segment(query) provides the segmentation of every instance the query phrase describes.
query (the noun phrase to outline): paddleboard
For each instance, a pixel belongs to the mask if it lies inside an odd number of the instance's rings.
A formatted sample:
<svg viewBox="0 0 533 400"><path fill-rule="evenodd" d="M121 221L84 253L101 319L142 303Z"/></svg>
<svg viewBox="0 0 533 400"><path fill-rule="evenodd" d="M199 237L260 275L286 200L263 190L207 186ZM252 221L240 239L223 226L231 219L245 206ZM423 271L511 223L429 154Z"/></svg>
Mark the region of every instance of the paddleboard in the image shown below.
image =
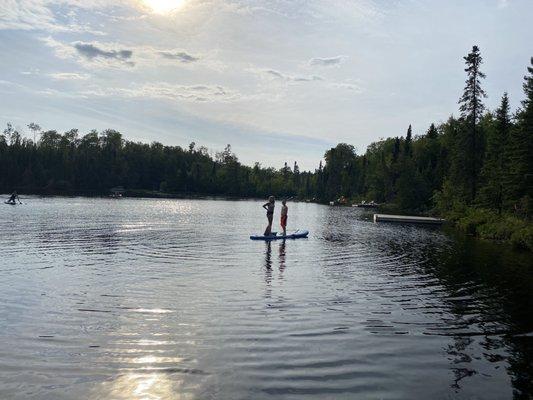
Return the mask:
<svg viewBox="0 0 533 400"><path fill-rule="evenodd" d="M5 201L4 203L8 205L17 205L17 203L16 203Z"/></svg>
<svg viewBox="0 0 533 400"><path fill-rule="evenodd" d="M307 230L298 230L291 232L287 232L287 235L279 234L276 232L272 232L272 234L267 236L261 235L251 235L250 238L252 240L267 240L265 241L271 240L290 239L307 238L309 231Z"/></svg>

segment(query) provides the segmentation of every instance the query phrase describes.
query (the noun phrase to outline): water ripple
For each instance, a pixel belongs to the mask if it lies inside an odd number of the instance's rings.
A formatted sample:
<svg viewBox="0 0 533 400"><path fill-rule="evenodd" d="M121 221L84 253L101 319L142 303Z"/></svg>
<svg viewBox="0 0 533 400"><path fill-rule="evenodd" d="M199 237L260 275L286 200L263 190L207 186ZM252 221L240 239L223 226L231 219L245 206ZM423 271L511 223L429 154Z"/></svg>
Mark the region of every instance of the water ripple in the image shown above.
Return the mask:
<svg viewBox="0 0 533 400"><path fill-rule="evenodd" d="M533 298L530 259L490 246L444 234L441 230L409 226L373 224L367 211L299 203L290 203L289 224L312 231L308 240L267 243L248 241L249 234L265 228L259 201L237 201L29 198L25 207L10 207L0 213L0 224L10 235L0 236L0 319L0 392L4 398L112 398L116 399L295 398L464 398L509 399L519 395L530 396L533 321L530 314Z"/></svg>

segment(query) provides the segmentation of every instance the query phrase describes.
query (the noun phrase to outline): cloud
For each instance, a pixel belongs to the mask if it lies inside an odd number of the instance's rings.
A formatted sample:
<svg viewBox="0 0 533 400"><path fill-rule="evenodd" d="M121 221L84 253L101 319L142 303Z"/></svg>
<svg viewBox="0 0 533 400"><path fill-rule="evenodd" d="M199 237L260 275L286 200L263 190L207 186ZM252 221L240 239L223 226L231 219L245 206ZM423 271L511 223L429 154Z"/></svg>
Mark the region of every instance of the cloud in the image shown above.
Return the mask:
<svg viewBox="0 0 533 400"><path fill-rule="evenodd" d="M182 50L166 50L144 45L130 46L126 49L123 44L115 42L101 42L97 41L87 42L78 41L69 43L59 41L50 36L39 38L43 43L54 50L56 56L63 59L74 59L83 66L87 68L99 67L116 68L120 68L124 66L149 66L147 67L159 66L163 64L171 65L177 62L184 66L200 63L205 67L217 70L218 64L212 60L202 59L198 56L194 55Z"/></svg>
<svg viewBox="0 0 533 400"><path fill-rule="evenodd" d="M183 63L190 63L195 62L199 60L199 58L191 55L183 51L160 51L159 54L163 57L167 59L176 60Z"/></svg>
<svg viewBox="0 0 533 400"><path fill-rule="evenodd" d="M36 68L30 68L29 70L21 71L20 72L21 75L27 75L25 76L34 75L39 75L40 73L40 69Z"/></svg>
<svg viewBox="0 0 533 400"><path fill-rule="evenodd" d="M314 75L313 76L307 77L292 77L292 81L299 82L308 82L317 81L321 81L324 79L318 76Z"/></svg>
<svg viewBox="0 0 533 400"><path fill-rule="evenodd" d="M257 74L270 77L271 79L278 80L289 83L312 82L321 83L320 88L348 90L354 93L359 94L363 92L363 90L359 84L352 81L335 81L327 80L317 75L305 76L297 76L289 75L273 69L267 69L251 68L249 70Z"/></svg>
<svg viewBox="0 0 533 400"><path fill-rule="evenodd" d="M339 65L344 61L346 57L341 55L335 57L321 58L313 58L309 61L309 65L316 66L334 66Z"/></svg>
<svg viewBox="0 0 533 400"><path fill-rule="evenodd" d="M0 21L0 30L36 30L52 32L87 32L93 34L101 35L104 33L93 29L90 25L77 23L76 12L64 13L57 12L57 9L65 7L72 9L74 8L83 9L93 9L109 7L110 5L103 0L1 0Z"/></svg>
<svg viewBox="0 0 533 400"><path fill-rule="evenodd" d="M33 91L32 93L48 97L63 98L67 98L71 99L76 98L86 98L86 97L83 93L79 93L70 91L64 91L52 88L46 88L41 90Z"/></svg>
<svg viewBox="0 0 533 400"><path fill-rule="evenodd" d="M274 77L282 79L287 79L287 76L286 76L280 72L273 70L266 70L263 72Z"/></svg>
<svg viewBox="0 0 533 400"><path fill-rule="evenodd" d="M330 87L336 89L344 89L348 90L353 91L358 94L363 92L363 90L360 85L354 83L346 82L332 82L327 85Z"/></svg>
<svg viewBox="0 0 533 400"><path fill-rule="evenodd" d="M39 0L2 0L2 4L0 14L0 29L32 30L38 28L50 30L61 30L61 28L57 25L53 14L43 1Z"/></svg>
<svg viewBox="0 0 533 400"><path fill-rule="evenodd" d="M129 50L105 50L94 45L90 43L77 42L72 45L78 52L80 54L89 60L92 60L96 58L101 57L107 59L113 59L126 62L131 65L135 65L130 61L126 61L132 58L133 51Z"/></svg>
<svg viewBox="0 0 533 400"><path fill-rule="evenodd" d="M241 98L241 94L235 91L231 90L219 85L186 85L172 84L164 82L148 83L126 88L95 88L82 92L83 95L90 96L114 96L132 98L144 98L161 99L175 101L200 102L228 102L237 100Z"/></svg>
<svg viewBox="0 0 533 400"><path fill-rule="evenodd" d="M52 73L48 75L55 80L86 80L90 78L90 74L81 73L83 74L77 73L61 72L63 73Z"/></svg>
<svg viewBox="0 0 533 400"><path fill-rule="evenodd" d="M81 42L65 43L48 36L39 39L47 46L53 49L56 56L62 59L73 59L77 61L83 66L87 68L101 67L114 68L119 68L124 65L131 66L136 65L131 59L134 53L133 50L115 49L121 46L117 44L101 43L89 43Z"/></svg>
<svg viewBox="0 0 533 400"><path fill-rule="evenodd" d="M49 47L53 49L55 53L59 58L66 59L77 56L73 47L69 45L62 42L56 40L50 36L47 37L40 37L39 40Z"/></svg>
<svg viewBox="0 0 533 400"><path fill-rule="evenodd" d="M315 75L307 77L303 76L293 76L285 74L276 70L271 69L267 69L261 70L254 70L254 71L271 77L289 82L306 82L321 81L324 79Z"/></svg>

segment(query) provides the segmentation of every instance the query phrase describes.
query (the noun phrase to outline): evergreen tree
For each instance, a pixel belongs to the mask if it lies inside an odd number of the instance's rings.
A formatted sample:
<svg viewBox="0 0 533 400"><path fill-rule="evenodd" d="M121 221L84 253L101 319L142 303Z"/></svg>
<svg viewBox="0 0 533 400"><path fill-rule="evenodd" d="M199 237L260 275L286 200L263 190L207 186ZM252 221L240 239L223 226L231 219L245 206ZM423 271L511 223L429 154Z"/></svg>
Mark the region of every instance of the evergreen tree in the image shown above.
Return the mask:
<svg viewBox="0 0 533 400"><path fill-rule="evenodd" d="M284 166L281 170L284 182L287 182L290 172L291 172L290 167L289 168L287 161L286 163L285 161Z"/></svg>
<svg viewBox="0 0 533 400"><path fill-rule="evenodd" d="M295 191L298 191L298 189L300 186L301 179L300 178L300 170L297 162L295 160L293 168L293 187Z"/></svg>
<svg viewBox="0 0 533 400"><path fill-rule="evenodd" d="M522 109L517 114L516 126L511 132L507 153L507 157L508 167L505 179L505 202L507 206L525 215L529 215L532 207L531 202L533 198L533 57L531 57L531 66L527 67L529 74L524 77L523 89L526 97L522 102Z"/></svg>
<svg viewBox="0 0 533 400"><path fill-rule="evenodd" d="M463 151L465 154L464 160L467 163L463 166L470 189L470 202L475 198L477 190L480 162L479 147L480 149L478 126L480 120L483 114L485 108L482 99L487 96L481 86L481 80L487 76L480 70L482 59L478 46L473 46L472 51L464 58L466 66L465 71L467 75L463 94L459 101L460 106L461 116L465 123L464 139L460 145L459 151Z"/></svg>
<svg viewBox="0 0 533 400"><path fill-rule="evenodd" d="M440 157L445 158L445 156L442 152L442 147L439 140L438 131L434 123L432 123L429 128L424 137L419 138L419 140L414 142L415 148L415 162L427 189L430 193L440 189L442 185L443 173L438 167Z"/></svg>
<svg viewBox="0 0 533 400"><path fill-rule="evenodd" d="M426 134L426 137L429 139L437 139L438 135L438 132L436 128L434 123L432 123L429 128Z"/></svg>
<svg viewBox="0 0 533 400"><path fill-rule="evenodd" d="M394 142L393 153L393 162L395 162L397 161L400 154L400 141L399 137L396 137Z"/></svg>
<svg viewBox="0 0 533 400"><path fill-rule="evenodd" d="M405 142L404 145L404 152L405 156L410 157L412 156L412 128L410 124L407 131Z"/></svg>
<svg viewBox="0 0 533 400"><path fill-rule="evenodd" d="M480 203L485 206L495 209L500 213L502 212L503 202L503 179L506 166L506 149L512 124L511 121L509 100L506 92L502 98L500 107L496 110L496 117L492 127L487 132L487 145L481 177L483 185L480 190Z"/></svg>

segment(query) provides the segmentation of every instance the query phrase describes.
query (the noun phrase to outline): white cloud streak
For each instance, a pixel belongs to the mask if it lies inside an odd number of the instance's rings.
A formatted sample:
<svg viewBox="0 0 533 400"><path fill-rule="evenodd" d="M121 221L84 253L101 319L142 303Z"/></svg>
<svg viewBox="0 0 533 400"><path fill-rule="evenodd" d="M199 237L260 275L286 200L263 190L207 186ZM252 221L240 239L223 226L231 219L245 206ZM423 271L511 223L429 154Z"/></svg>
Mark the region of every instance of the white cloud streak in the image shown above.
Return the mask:
<svg viewBox="0 0 533 400"><path fill-rule="evenodd" d="M287 82L310 82L323 81L323 78L315 75L309 76L292 75L286 74L277 70L271 69L249 68L249 72L250 71L260 76L276 80Z"/></svg>
<svg viewBox="0 0 533 400"><path fill-rule="evenodd" d="M313 58L309 61L309 65L314 66L322 66L324 67L337 66L344 62L344 61L346 57L341 55L333 57L317 58Z"/></svg>
<svg viewBox="0 0 533 400"><path fill-rule="evenodd" d="M90 77L90 75L85 73L79 74L81 73L64 72L60 72L58 73L52 73L48 74L52 79L62 81L71 81L88 80Z"/></svg>
<svg viewBox="0 0 533 400"><path fill-rule="evenodd" d="M148 98L169 100L174 101L199 102L229 102L239 100L242 96L237 91L231 90L219 85L187 85L171 84L164 82L148 83L125 88L104 88L100 87L87 90L80 92L85 96L113 96L131 98L139 98L144 99Z"/></svg>
<svg viewBox="0 0 533 400"><path fill-rule="evenodd" d="M79 24L72 15L65 14L64 16L68 17L66 21L60 21L52 9L59 6L83 9L93 9L109 7L110 3L103 0L3 0L0 9L0 30L35 30L51 32L88 32L97 35L104 34L88 25ZM114 5L125 4L124 1L115 1Z"/></svg>

